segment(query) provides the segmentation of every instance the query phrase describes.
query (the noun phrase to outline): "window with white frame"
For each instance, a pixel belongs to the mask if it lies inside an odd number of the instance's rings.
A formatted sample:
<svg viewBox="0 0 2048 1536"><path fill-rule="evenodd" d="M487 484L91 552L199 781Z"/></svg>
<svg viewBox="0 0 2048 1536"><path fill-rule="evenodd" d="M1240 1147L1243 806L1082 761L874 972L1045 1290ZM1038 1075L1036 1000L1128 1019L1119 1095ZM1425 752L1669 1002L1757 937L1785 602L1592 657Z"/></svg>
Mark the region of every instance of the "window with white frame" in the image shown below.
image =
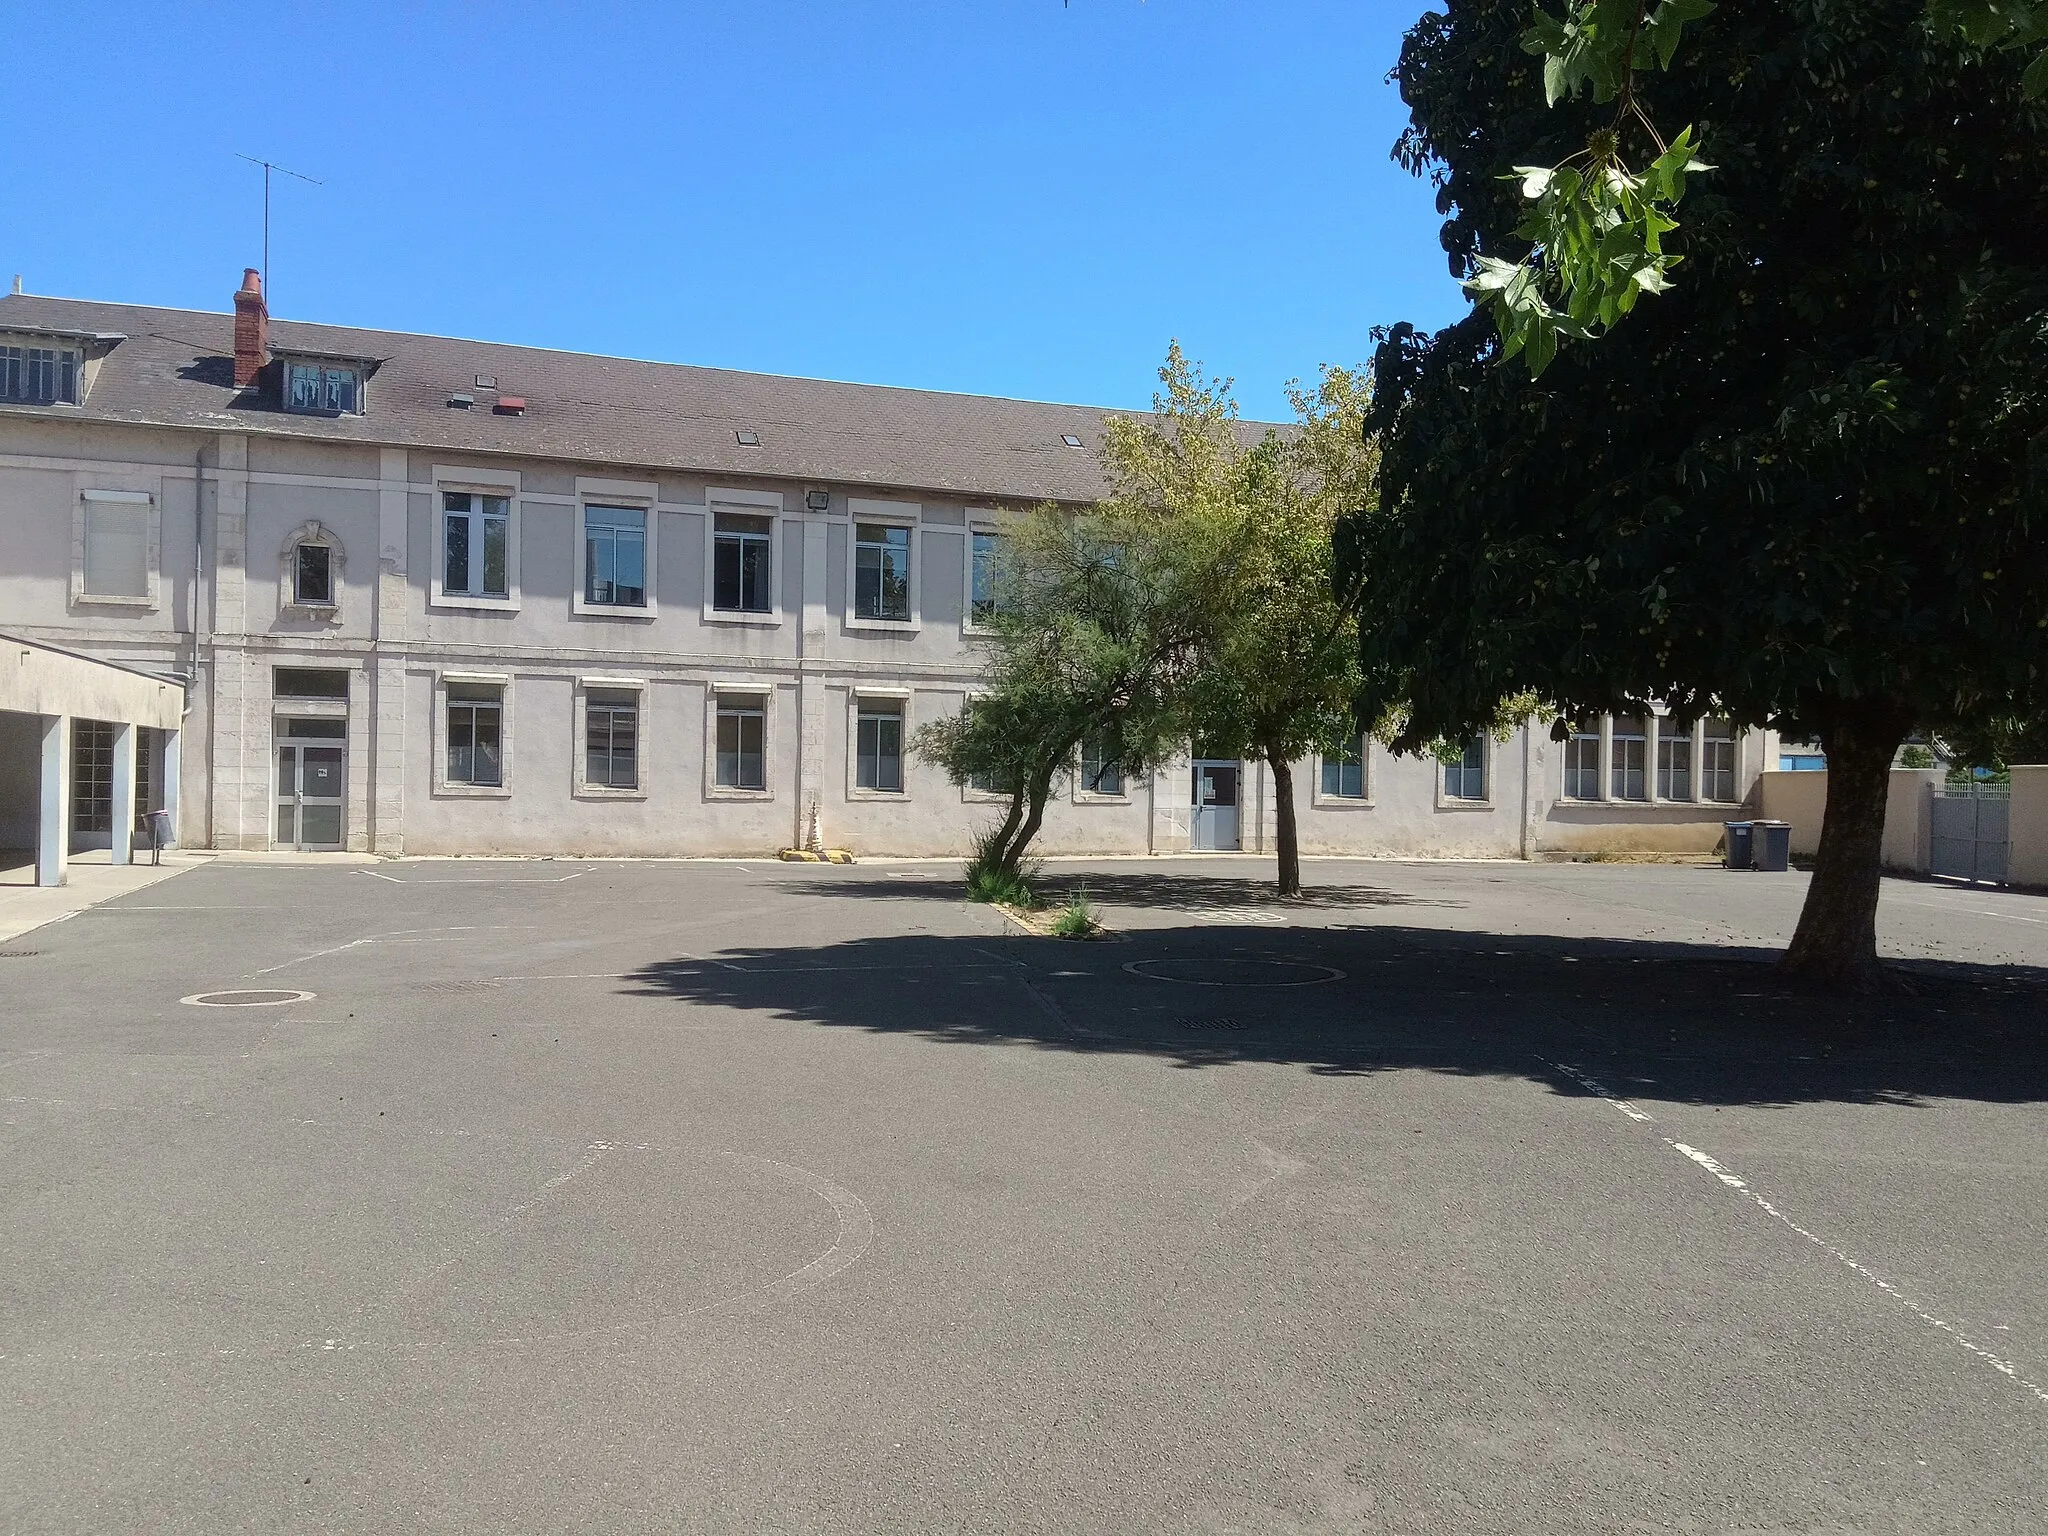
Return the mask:
<svg viewBox="0 0 2048 1536"><path fill-rule="evenodd" d="M1090 731L1083 741L1081 752L1080 787L1084 793L1118 798L1124 794L1124 775L1120 760L1121 746L1119 732L1113 726Z"/></svg>
<svg viewBox="0 0 2048 1536"><path fill-rule="evenodd" d="M86 490L83 494L83 548L81 597L145 600L150 598L152 498L146 493Z"/></svg>
<svg viewBox="0 0 2048 1536"><path fill-rule="evenodd" d="M1663 800L1690 801L1693 797L1693 726L1691 722L1665 718L1659 722L1659 736L1657 748L1657 796Z"/></svg>
<svg viewBox="0 0 2048 1536"><path fill-rule="evenodd" d="M443 496L442 535L442 588L446 596L504 599L509 596L510 539L510 497L503 495L463 491L444 491Z"/></svg>
<svg viewBox="0 0 2048 1536"><path fill-rule="evenodd" d="M1320 756L1320 793L1322 797L1336 799L1364 799L1365 792L1363 737L1356 735L1327 744Z"/></svg>
<svg viewBox="0 0 2048 1536"><path fill-rule="evenodd" d="M1611 753L1611 797L1617 800L1647 800L1646 761L1647 740L1642 717L1615 717L1612 722Z"/></svg>
<svg viewBox="0 0 2048 1536"><path fill-rule="evenodd" d="M855 549L854 580L854 617L864 620L906 622L911 618L910 588L912 551L912 528L898 524L856 523L854 527Z"/></svg>
<svg viewBox="0 0 2048 1536"><path fill-rule="evenodd" d="M362 406L362 369L345 363L310 360L286 360L284 367L284 402L288 411L326 415L359 413Z"/></svg>
<svg viewBox="0 0 2048 1536"><path fill-rule="evenodd" d="M994 622L999 603L998 580L1000 575L1004 535L991 529L974 528L969 531L969 597L968 620L970 627L986 627Z"/></svg>
<svg viewBox="0 0 2048 1536"><path fill-rule="evenodd" d="M595 606L639 608L646 607L648 508L587 503L582 510L584 559L584 603Z"/></svg>
<svg viewBox="0 0 2048 1536"><path fill-rule="evenodd" d="M721 512L714 515L713 538L712 602L714 611L747 614L768 614L774 609L772 541L775 520L766 516Z"/></svg>
<svg viewBox="0 0 2048 1536"><path fill-rule="evenodd" d="M1443 795L1448 800L1480 802L1487 799L1487 738L1481 735L1470 738L1465 744L1461 758L1443 764Z"/></svg>
<svg viewBox="0 0 2048 1536"><path fill-rule="evenodd" d="M79 403L83 361L79 350L58 346L0 345L0 399L10 403L43 405Z"/></svg>
<svg viewBox="0 0 2048 1536"><path fill-rule="evenodd" d="M449 681L446 685L446 782L453 786L500 787L503 783L503 685Z"/></svg>
<svg viewBox="0 0 2048 1536"><path fill-rule="evenodd" d="M1596 801L1602 798L1600 788L1600 733L1598 721L1576 722L1566 743L1564 766L1564 795L1570 799Z"/></svg>
<svg viewBox="0 0 2048 1536"><path fill-rule="evenodd" d="M901 793L902 787L903 704L900 700L862 696L858 702L856 716L856 786L865 790Z"/></svg>
<svg viewBox="0 0 2048 1536"><path fill-rule="evenodd" d="M591 686L585 690L585 785L591 789L636 790L640 787L640 718L641 696L638 689Z"/></svg>
<svg viewBox="0 0 2048 1536"><path fill-rule="evenodd" d="M765 790L767 698L757 694L729 694L720 692L716 702L714 783L721 789L761 792Z"/></svg>
<svg viewBox="0 0 2048 1536"><path fill-rule="evenodd" d="M1736 739L1732 721L1722 718L1707 720L1704 725L1700 771L1701 798L1708 801L1731 802L1736 800Z"/></svg>

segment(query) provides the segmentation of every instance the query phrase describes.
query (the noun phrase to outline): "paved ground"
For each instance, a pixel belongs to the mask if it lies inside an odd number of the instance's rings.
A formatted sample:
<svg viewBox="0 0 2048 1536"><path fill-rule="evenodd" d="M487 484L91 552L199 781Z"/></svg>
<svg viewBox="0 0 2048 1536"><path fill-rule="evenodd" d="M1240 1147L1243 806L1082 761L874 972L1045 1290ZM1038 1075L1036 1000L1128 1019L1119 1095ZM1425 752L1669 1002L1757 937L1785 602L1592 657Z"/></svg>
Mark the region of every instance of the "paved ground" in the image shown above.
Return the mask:
<svg viewBox="0 0 2048 1536"><path fill-rule="evenodd" d="M1900 882L1884 898L1887 947L1916 958L1919 997L1844 1008L1781 995L1757 962L1790 928L1803 878L1628 866L1311 864L1312 901L1278 911L1235 861L1055 867L1105 901L1125 940L1086 946L1013 936L931 867L562 863L203 867L0 947L0 1525L33 1531L1138 1530L2037 1532L2048 1526L2047 900ZM179 999L226 987L307 995L275 1006L198 1007Z"/></svg>

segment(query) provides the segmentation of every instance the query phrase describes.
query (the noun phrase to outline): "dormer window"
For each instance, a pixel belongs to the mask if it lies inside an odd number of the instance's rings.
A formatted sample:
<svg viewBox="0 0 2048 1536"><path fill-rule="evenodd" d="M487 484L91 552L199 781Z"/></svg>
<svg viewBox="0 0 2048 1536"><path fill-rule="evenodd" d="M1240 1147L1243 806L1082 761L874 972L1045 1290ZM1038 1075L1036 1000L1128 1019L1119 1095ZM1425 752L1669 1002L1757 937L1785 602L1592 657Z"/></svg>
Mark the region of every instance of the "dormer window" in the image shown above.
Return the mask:
<svg viewBox="0 0 2048 1536"><path fill-rule="evenodd" d="M362 370L357 367L333 362L287 360L285 364L284 393L286 408L294 412L331 415L360 413L362 406Z"/></svg>
<svg viewBox="0 0 2048 1536"><path fill-rule="evenodd" d="M66 347L23 345L0 345L0 401L39 405L79 403L82 362L81 352Z"/></svg>

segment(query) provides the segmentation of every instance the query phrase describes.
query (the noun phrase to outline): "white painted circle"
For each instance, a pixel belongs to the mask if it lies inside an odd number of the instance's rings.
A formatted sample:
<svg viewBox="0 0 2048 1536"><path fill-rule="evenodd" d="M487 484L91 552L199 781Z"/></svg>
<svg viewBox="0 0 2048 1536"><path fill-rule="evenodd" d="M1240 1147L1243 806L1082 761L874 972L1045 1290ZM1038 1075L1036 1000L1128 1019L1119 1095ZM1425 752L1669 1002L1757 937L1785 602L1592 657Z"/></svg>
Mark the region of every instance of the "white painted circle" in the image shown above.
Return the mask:
<svg viewBox="0 0 2048 1536"><path fill-rule="evenodd" d="M1148 958L1124 963L1122 969L1140 977L1174 984L1231 988L1286 988L1316 985L1344 979L1347 973L1337 968L1312 962L1258 958L1224 960L1198 956ZM1162 974L1151 968L1172 965L1224 965L1272 967L1317 973L1292 980L1274 979L1220 980Z"/></svg>
<svg viewBox="0 0 2048 1536"><path fill-rule="evenodd" d="M180 1004L202 1007L257 1007L278 1006L312 999L317 995L310 991L279 989L225 989L192 994L179 999Z"/></svg>

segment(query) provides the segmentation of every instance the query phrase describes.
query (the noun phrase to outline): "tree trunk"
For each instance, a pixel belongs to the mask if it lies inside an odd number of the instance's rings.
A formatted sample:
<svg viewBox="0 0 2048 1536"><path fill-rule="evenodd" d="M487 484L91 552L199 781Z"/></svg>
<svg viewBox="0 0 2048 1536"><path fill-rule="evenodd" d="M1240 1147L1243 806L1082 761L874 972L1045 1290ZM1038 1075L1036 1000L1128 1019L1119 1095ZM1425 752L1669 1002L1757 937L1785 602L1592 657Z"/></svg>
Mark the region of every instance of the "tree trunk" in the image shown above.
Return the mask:
<svg viewBox="0 0 2048 1536"><path fill-rule="evenodd" d="M1040 829L1050 788L1051 775L1033 776L1028 785L1029 809L1022 825L1004 853L1004 869L1013 874L1017 872L1026 849Z"/></svg>
<svg viewBox="0 0 2048 1536"><path fill-rule="evenodd" d="M983 845L984 852L992 858L994 867L1009 868L1008 849L1024 816L1024 788L1020 785L1011 795L1005 819L990 840Z"/></svg>
<svg viewBox="0 0 2048 1536"><path fill-rule="evenodd" d="M1268 748L1265 755L1273 774L1276 803L1277 886L1280 896L1295 896L1301 893L1301 884L1296 811L1293 792L1292 767L1284 753Z"/></svg>
<svg viewBox="0 0 2048 1536"><path fill-rule="evenodd" d="M1861 701L1843 706L1820 734L1827 758L1826 804L1815 867L1795 934L1777 969L1785 976L1835 989L1866 994L1886 989L1886 975L1876 956L1875 920L1880 888L1882 843L1892 760L1911 723L1903 712L1886 702Z"/></svg>

